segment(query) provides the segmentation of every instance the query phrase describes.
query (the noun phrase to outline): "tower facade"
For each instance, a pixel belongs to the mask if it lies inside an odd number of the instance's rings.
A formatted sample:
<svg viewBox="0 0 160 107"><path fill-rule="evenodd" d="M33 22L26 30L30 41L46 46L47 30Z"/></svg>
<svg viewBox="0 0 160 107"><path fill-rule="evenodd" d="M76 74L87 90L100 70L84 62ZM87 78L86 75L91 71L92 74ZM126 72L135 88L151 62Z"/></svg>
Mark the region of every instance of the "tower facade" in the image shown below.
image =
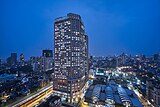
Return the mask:
<svg viewBox="0 0 160 107"><path fill-rule="evenodd" d="M88 73L88 37L85 33L85 28L80 15L70 13L66 16L55 19L54 26L54 66L53 85L53 89L63 98L67 100L65 101L72 102L77 102L80 97L81 91L82 91L85 84Z"/></svg>

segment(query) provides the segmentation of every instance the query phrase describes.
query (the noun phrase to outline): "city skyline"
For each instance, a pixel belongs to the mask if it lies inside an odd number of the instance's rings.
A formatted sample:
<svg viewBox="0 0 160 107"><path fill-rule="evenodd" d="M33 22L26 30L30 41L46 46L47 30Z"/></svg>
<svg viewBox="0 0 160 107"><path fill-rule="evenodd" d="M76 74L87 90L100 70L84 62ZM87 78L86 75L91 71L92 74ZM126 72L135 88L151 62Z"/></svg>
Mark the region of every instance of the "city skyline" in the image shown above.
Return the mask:
<svg viewBox="0 0 160 107"><path fill-rule="evenodd" d="M80 14L84 21L86 26L86 31L90 39L89 42L89 54L97 56L103 56L119 54L124 52L133 55L138 54L142 54L151 55L159 52L159 44L160 36L159 38L160 30L159 32L160 24L160 20L159 22L160 15L159 11L160 9L159 5L160 3L158 0L152 1L147 0L147 1L142 0L137 2L135 1L112 2L108 1L100 1L92 2L88 0L84 2L76 1L57 1L39 2L38 5L36 1L33 2L29 1L22 2L20 1L15 2L9 1L1 1L1 10L0 12L2 16L0 19L2 24L0 26L1 30L0 31L1 38L0 43L0 49L3 50L0 55L0 59L5 59L13 52L19 53L24 53L25 58L29 58L31 56L37 56L41 55L41 50L49 48L53 50L53 24L55 18L59 16L66 16L64 15L71 12L75 13Z"/></svg>
<svg viewBox="0 0 160 107"><path fill-rule="evenodd" d="M68 0L49 0L45 1L33 0L1 0L0 3L0 51L0 107L103 107L160 107L160 24L160 1L156 0L152 1L148 0L121 0L123 1L115 0Z"/></svg>

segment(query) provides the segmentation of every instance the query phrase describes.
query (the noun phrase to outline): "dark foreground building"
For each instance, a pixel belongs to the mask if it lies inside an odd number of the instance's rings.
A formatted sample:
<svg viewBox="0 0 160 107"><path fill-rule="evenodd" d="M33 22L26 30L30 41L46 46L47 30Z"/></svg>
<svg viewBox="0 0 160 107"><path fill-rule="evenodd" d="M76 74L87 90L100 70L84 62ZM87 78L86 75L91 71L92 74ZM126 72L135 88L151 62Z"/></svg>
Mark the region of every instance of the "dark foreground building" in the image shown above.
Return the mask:
<svg viewBox="0 0 160 107"><path fill-rule="evenodd" d="M61 105L61 98L58 96L52 96L52 95L46 100L48 101L44 102L37 107L61 107L62 103Z"/></svg>
<svg viewBox="0 0 160 107"><path fill-rule="evenodd" d="M61 96L62 99L67 101L68 102L78 102L79 99L85 85L88 72L88 37L85 32L85 28L80 15L70 13L66 16L55 19L54 26L54 64L55 62L54 69L54 73L53 88L57 95Z"/></svg>

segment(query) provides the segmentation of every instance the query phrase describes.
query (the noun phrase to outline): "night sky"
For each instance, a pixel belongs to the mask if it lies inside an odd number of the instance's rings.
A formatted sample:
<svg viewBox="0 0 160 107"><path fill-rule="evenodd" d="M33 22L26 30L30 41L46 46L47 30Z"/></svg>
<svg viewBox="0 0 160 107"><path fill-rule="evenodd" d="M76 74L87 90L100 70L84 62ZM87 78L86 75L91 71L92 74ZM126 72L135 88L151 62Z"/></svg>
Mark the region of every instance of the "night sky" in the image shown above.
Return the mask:
<svg viewBox="0 0 160 107"><path fill-rule="evenodd" d="M142 54L151 55L160 51L160 0L0 0L0 58L4 59L8 57L11 52L17 52L18 54L23 53L27 59L31 56L40 56L42 52L42 49L53 49L53 35L53 29L54 19L61 16L64 16L68 13L75 13L80 14L85 25L86 31L89 37L89 49L90 55L101 56L111 55L115 55L119 54L123 52L134 55L137 54Z"/></svg>

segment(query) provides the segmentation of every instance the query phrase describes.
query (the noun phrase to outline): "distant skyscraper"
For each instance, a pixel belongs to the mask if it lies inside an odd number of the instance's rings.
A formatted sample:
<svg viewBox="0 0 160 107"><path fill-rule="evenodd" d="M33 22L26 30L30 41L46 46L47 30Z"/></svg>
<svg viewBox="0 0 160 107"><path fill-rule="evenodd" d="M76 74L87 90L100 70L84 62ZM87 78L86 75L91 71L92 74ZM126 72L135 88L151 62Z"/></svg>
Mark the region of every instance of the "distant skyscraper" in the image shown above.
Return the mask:
<svg viewBox="0 0 160 107"><path fill-rule="evenodd" d="M42 56L47 57L53 57L53 53L52 50L43 50Z"/></svg>
<svg viewBox="0 0 160 107"><path fill-rule="evenodd" d="M22 52L20 55L20 62L24 62L24 56Z"/></svg>
<svg viewBox="0 0 160 107"><path fill-rule="evenodd" d="M43 50L42 54L43 60L43 64L42 62L43 66L42 64L43 67L43 71L45 71L49 70L53 68L53 54L52 50Z"/></svg>
<svg viewBox="0 0 160 107"><path fill-rule="evenodd" d="M33 69L33 71L38 71L39 72L43 71L44 67L44 62L43 64L44 60L44 57L40 56L42 57L30 57L30 64L32 65Z"/></svg>
<svg viewBox="0 0 160 107"><path fill-rule="evenodd" d="M17 62L17 53L11 53L11 56L7 58L7 63L10 65L15 65Z"/></svg>
<svg viewBox="0 0 160 107"><path fill-rule="evenodd" d="M70 13L66 16L55 19L54 28L54 64L55 62L54 69L54 73L53 88L63 99L67 99L68 102L74 102L78 101L81 93L85 84L88 72L88 37L85 33L85 28L80 15Z"/></svg>
<svg viewBox="0 0 160 107"><path fill-rule="evenodd" d="M11 53L11 62L12 64L16 64L17 60L17 53Z"/></svg>
<svg viewBox="0 0 160 107"><path fill-rule="evenodd" d="M10 55L7 59L7 64L10 65L11 65L11 59Z"/></svg>

